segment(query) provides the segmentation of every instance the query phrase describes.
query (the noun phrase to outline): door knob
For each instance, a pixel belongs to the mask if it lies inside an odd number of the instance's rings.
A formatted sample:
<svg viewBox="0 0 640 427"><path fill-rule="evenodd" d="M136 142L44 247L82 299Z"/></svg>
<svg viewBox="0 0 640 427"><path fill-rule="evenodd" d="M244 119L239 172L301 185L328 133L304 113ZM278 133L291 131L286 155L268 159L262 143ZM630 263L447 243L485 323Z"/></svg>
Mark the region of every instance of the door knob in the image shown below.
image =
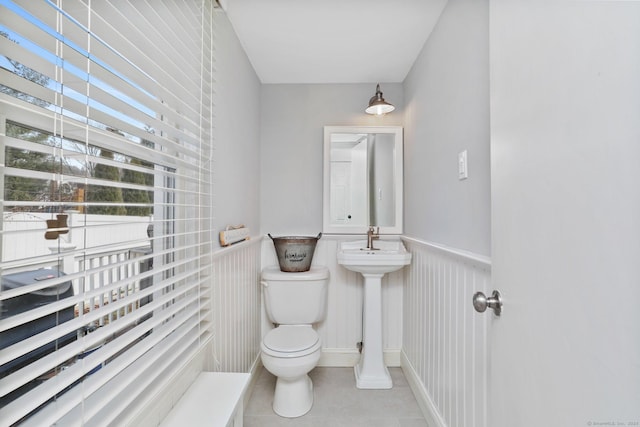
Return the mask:
<svg viewBox="0 0 640 427"><path fill-rule="evenodd" d="M495 316L501 316L502 304L501 296L500 291L494 290L491 296L488 299L483 292L476 292L473 296L473 305L475 310L480 313L486 311L487 307L493 309Z"/></svg>

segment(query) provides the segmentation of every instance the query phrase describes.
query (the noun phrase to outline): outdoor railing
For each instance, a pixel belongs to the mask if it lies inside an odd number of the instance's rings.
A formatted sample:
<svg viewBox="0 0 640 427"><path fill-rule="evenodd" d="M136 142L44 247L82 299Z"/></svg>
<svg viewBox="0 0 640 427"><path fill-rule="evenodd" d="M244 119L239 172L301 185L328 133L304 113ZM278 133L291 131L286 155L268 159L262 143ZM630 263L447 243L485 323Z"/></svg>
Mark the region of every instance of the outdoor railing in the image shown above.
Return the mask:
<svg viewBox="0 0 640 427"><path fill-rule="evenodd" d="M139 247L114 250L75 257L74 264L78 272L86 272L82 276L73 280L74 291L77 295L81 290L92 296L83 302L85 312L100 308L136 293L152 284L152 278L148 277L140 279L128 280L137 277L140 273L151 269L152 261L151 249L148 245ZM146 297L113 312L107 317L102 317L100 326L106 322L115 320L135 310L148 301L150 297ZM94 292L103 288L107 288L105 292Z"/></svg>
<svg viewBox="0 0 640 427"><path fill-rule="evenodd" d="M52 256L33 262L26 261L19 264L13 263L7 268L2 268L2 274L5 275L40 269L48 269L55 268L70 276L75 296L84 293L90 295L84 302L84 309L85 313L102 307L138 292L152 284L152 277L129 280L136 277L141 273L151 269L152 259L151 249L149 245L133 247L122 247L99 252L88 253L84 251L75 251L69 254L61 253L56 257ZM133 303L102 318L99 326L110 320L114 320L138 308L151 299L147 297ZM106 292L96 292L104 287ZM76 316L81 308L76 306Z"/></svg>

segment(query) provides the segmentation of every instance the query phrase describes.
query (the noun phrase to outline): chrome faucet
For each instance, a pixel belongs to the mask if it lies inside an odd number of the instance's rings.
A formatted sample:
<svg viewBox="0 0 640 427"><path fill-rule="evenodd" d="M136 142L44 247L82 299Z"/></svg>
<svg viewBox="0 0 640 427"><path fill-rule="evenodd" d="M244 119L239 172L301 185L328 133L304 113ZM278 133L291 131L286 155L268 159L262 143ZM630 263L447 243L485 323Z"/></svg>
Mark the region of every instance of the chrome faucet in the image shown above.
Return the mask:
<svg viewBox="0 0 640 427"><path fill-rule="evenodd" d="M378 249L373 247L373 240L376 240L380 238L379 233L379 227L377 227L369 226L367 233L367 249L370 250L376 250Z"/></svg>

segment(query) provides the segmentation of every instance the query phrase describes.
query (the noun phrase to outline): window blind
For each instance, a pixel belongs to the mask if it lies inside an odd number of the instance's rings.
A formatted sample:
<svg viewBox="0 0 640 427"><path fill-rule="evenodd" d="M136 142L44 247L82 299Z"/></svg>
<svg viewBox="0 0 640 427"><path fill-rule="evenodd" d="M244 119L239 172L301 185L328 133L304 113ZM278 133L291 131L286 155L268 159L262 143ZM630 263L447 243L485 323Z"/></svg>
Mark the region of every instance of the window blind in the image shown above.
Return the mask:
<svg viewBox="0 0 640 427"><path fill-rule="evenodd" d="M0 0L0 203L2 207L0 269L0 418L2 425L110 425L154 394L210 337L208 292L210 278L212 121L214 57L213 34L213 3L209 0Z"/></svg>

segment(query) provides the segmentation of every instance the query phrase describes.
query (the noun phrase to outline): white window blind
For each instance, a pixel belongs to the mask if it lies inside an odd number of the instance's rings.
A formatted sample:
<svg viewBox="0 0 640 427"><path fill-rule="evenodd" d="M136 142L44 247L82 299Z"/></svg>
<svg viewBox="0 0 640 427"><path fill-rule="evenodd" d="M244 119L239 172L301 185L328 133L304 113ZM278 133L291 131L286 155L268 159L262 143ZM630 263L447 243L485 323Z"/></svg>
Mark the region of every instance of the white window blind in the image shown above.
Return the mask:
<svg viewBox="0 0 640 427"><path fill-rule="evenodd" d="M0 0L0 203L2 207L0 269L0 425L113 425L147 401L210 337L208 290L210 277L212 112L213 82L213 3L209 0Z"/></svg>

